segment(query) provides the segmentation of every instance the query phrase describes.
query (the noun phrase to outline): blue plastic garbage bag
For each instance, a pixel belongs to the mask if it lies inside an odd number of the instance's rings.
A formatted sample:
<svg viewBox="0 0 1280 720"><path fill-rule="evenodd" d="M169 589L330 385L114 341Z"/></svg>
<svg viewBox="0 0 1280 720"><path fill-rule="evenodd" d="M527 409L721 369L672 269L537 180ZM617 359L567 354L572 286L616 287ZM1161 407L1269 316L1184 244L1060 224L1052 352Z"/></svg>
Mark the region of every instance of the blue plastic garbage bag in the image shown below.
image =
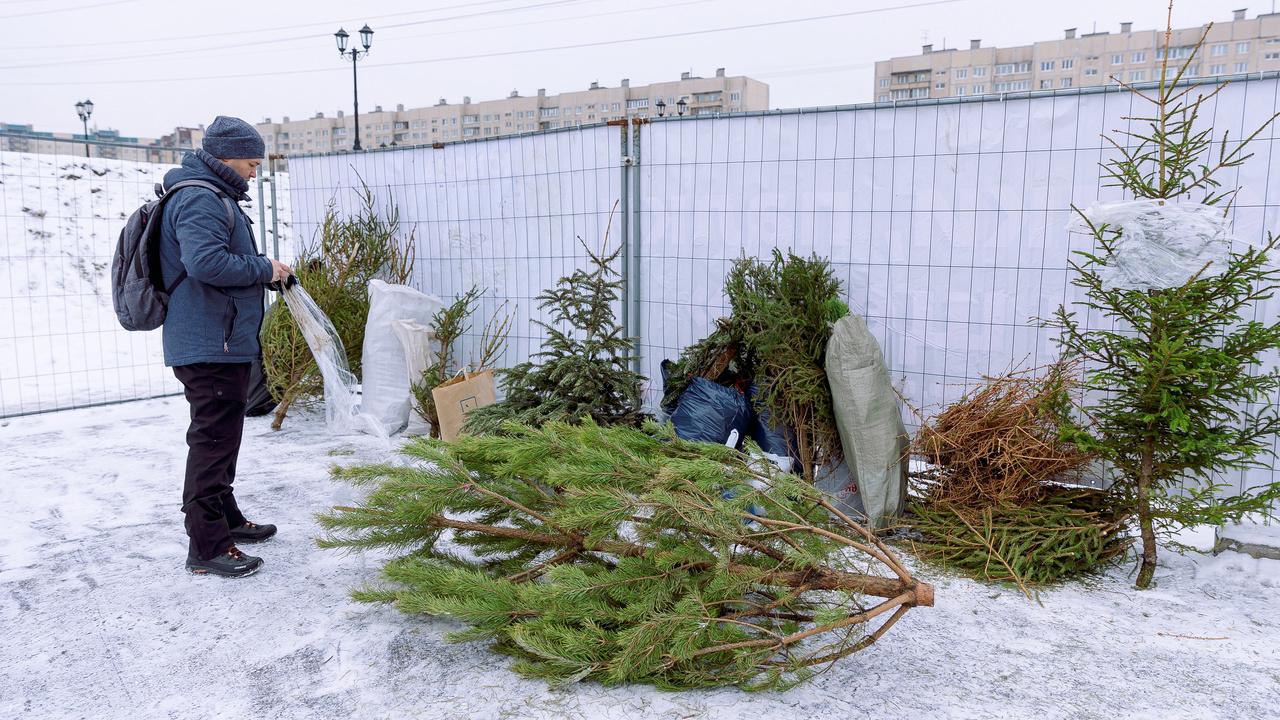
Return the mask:
<svg viewBox="0 0 1280 720"><path fill-rule="evenodd" d="M761 405L757 399L763 392L757 384L753 383L748 390L749 405L752 410L751 421L748 430L748 434L771 460L786 472L793 472L798 462L798 450L792 430L780 424L775 424L769 410Z"/></svg>
<svg viewBox="0 0 1280 720"><path fill-rule="evenodd" d="M686 440L725 444L735 430L737 441L733 446L739 448L748 433L752 413L746 397L733 388L725 387L701 377L695 377L680 396L671 418L677 437Z"/></svg>

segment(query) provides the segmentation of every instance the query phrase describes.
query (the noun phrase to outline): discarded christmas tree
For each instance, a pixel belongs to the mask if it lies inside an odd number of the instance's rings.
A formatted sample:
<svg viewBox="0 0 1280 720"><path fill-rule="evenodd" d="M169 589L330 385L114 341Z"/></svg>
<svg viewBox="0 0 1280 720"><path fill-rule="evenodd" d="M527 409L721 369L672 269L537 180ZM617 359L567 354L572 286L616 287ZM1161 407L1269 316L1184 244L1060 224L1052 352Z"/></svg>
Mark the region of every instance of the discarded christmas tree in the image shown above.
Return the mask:
<svg viewBox="0 0 1280 720"><path fill-rule="evenodd" d="M993 377L932 418L921 417L921 426L912 443L912 454L929 465L927 470L917 474L917 492L910 509L909 524L922 535L910 545L917 556L982 580L1014 582L1030 597L1030 585L1055 582L1096 569L1125 551L1131 544L1125 533L1128 515L1107 492L1079 486L1094 458L1063 436L1063 411L1079 388L1078 370L1072 363L1059 362L1045 368Z"/></svg>
<svg viewBox="0 0 1280 720"><path fill-rule="evenodd" d="M468 412L466 428L469 433L494 433L510 422L536 425L551 421L573 422L589 416L598 424L638 426L644 419L640 390L645 378L630 369L634 345L632 339L624 336L614 314L614 305L620 301L623 280L613 266L621 252L621 245L609 253L607 230L603 250L596 254L582 241L591 265L559 280L555 287L538 295L539 307L551 312L551 322L533 321L548 334L541 351L533 355L534 361L521 363L501 373L501 383L505 396L503 401Z"/></svg>
<svg viewBox="0 0 1280 720"><path fill-rule="evenodd" d="M457 359L457 342L472 329L469 322L476 309L476 304L483 292L474 286L448 306L436 312L429 323L440 349L410 389L415 411L430 424L430 438L440 438L439 419L432 390L455 375L459 369ZM466 364L466 368L476 372L489 368L501 357L512 322L512 317L500 308L486 324L480 339L480 355Z"/></svg>
<svg viewBox="0 0 1280 720"><path fill-rule="evenodd" d="M405 283L411 274L413 258L413 238L401 239L398 212L394 206L385 214L378 211L372 191L366 185L361 192L362 209L355 215L344 219L332 207L326 212L317 246L304 250L293 265L298 281L333 324L347 353L347 364L353 374L360 375L364 334L369 310L368 283L375 278L391 283ZM271 427L279 429L290 408L297 404L306 404L321 398L323 382L317 365L291 313L275 311L268 314L261 332L264 371L272 397L278 402Z"/></svg>
<svg viewBox="0 0 1280 720"><path fill-rule="evenodd" d="M841 286L826 259L783 254L775 249L769 263L745 257L735 261L724 282L732 314L718 321L715 332L684 351L667 376L663 405L672 410L693 377L702 377L725 385L743 388L753 383L757 386L756 410L768 413L772 421L792 435L804 476L812 481L817 467L838 463L843 456L825 369L825 352L831 324L850 312L841 297Z"/></svg>
<svg viewBox="0 0 1280 720"><path fill-rule="evenodd" d="M319 520L329 533L322 547L392 550L403 553L383 569L393 586L356 591L359 600L392 602L404 612L456 617L473 627L453 635L454 640L489 640L496 650L516 656L515 671L555 681L596 680L607 683L650 683L670 689L736 684L764 688L782 687L877 640L912 606L933 604L933 588L917 581L876 537L834 510L818 491L798 477L776 471L771 464L751 465L740 453L720 445L682 442L658 426L603 428L588 419L577 425L551 421L538 428L508 425L503 436L464 436L453 443L418 439L404 449L417 463L339 468L334 474L373 488L360 507L337 508Z"/></svg>
<svg viewBox="0 0 1280 720"><path fill-rule="evenodd" d="M1174 74L1167 72L1171 29L1166 35L1162 80L1155 94L1128 88L1154 106L1150 116L1130 118L1140 128L1110 140L1118 156L1104 165L1106 178L1138 199L1125 207L1105 206L1077 212L1097 245L1095 251L1078 253L1073 282L1088 298L1079 303L1096 317L1089 328L1075 312L1061 306L1050 324L1061 329L1060 345L1067 356L1085 361L1086 390L1081 411L1064 430L1064 436L1114 467L1114 493L1123 506L1137 513L1143 554L1136 586L1149 587L1157 564L1157 537L1184 526L1222 523L1268 507L1280 497L1280 482L1231 493L1222 473L1266 464L1280 421L1273 399L1280 382L1278 371L1262 369L1261 361L1280 347L1280 324L1254 321L1256 303L1272 298L1280 283L1280 274L1267 263L1278 239L1271 234L1261 246L1232 252L1224 214L1237 190L1222 188L1217 175L1248 160L1247 145L1277 118L1275 114L1244 140L1217 139L1203 120L1206 104L1225 87L1178 86L1203 45L1204 36ZM1181 260L1182 273L1165 272L1150 258Z"/></svg>

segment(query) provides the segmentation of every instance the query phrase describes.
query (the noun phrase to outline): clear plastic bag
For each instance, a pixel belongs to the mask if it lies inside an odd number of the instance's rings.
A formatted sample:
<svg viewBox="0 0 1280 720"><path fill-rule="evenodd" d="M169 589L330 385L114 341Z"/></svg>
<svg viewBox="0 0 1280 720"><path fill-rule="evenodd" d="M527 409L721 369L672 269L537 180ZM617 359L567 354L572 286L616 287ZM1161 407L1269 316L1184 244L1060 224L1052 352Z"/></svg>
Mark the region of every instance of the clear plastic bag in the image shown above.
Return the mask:
<svg viewBox="0 0 1280 720"><path fill-rule="evenodd" d="M1231 239L1223 208L1197 204L1163 204L1157 200L1139 200L1095 205L1082 212L1094 226L1108 225L1108 232L1119 231L1108 265L1099 272L1105 289L1164 289L1182 286L1199 272L1202 276L1218 273L1229 259ZM1077 217L1068 229L1081 232L1090 232L1088 225Z"/></svg>
<svg viewBox="0 0 1280 720"><path fill-rule="evenodd" d="M294 318L319 368L323 381L324 404L327 425L334 433L345 434L366 423L361 422L357 379L349 369L346 351L333 324L300 284L295 283L281 289L287 307Z"/></svg>

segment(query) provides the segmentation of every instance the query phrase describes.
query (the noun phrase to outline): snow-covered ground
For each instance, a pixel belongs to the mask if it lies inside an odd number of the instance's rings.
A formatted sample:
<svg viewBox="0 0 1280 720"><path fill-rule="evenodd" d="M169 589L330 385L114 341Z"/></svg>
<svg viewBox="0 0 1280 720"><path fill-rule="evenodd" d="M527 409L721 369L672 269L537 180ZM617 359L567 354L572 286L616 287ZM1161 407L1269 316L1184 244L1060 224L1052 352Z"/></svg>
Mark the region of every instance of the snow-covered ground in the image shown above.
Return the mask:
<svg viewBox="0 0 1280 720"><path fill-rule="evenodd" d="M349 601L349 588L376 579L377 558L316 550L314 512L354 500L355 491L326 477L329 464L386 459L389 450L373 437L331 437L317 416L292 415L281 432L270 432L267 417L247 421L237 492L252 519L280 524L280 536L252 549L267 560L262 572L241 581L188 575L182 567L186 546L179 510L187 409L180 397L162 399L0 420L0 508L0 718L320 718L672 718L822 718L1229 718L1236 720L1280 717L1280 562L1233 554L1188 557L1166 552L1154 591L1134 592L1126 565L1098 579L1044 592L1038 605L1013 590L947 577L925 567L917 572L937 587L937 607L914 609L875 646L842 661L810 683L785 693L748 694L735 689L670 694L645 687L606 688L592 683L556 688L509 673L507 660L476 644L446 644L443 635L458 625Z"/></svg>
<svg viewBox="0 0 1280 720"><path fill-rule="evenodd" d="M0 151L0 338L0 416L178 392L181 388L162 364L159 333L125 332L117 323L111 304L110 265L118 235L129 214L154 196L153 187L173 165L132 161ZM277 174L281 256L294 257L287 174ZM272 254L270 187L264 186L266 228L256 228L260 250ZM249 190L253 200L241 205L256 224L260 221L256 181Z"/></svg>

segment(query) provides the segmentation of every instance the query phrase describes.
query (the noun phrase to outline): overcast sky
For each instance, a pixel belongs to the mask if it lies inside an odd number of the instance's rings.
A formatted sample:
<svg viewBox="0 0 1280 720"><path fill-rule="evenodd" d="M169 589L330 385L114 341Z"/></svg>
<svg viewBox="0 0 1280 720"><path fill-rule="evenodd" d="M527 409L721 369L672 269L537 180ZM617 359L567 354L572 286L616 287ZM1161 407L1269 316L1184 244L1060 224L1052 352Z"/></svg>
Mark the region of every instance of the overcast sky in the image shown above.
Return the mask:
<svg viewBox="0 0 1280 720"><path fill-rule="evenodd" d="M208 124L216 114L238 115L252 122L352 109L350 65L339 58L332 35L341 25L354 36L365 22L375 30L372 53L359 64L361 109L424 106L444 96L451 102L503 98L514 88L525 94L585 89L593 80L613 87L625 76L637 84L678 78L683 70L710 77L718 66L768 82L773 107L798 107L870 101L874 60L919 52L921 43L967 48L969 38L981 38L984 45L1006 46L1059 37L1065 27L1117 31L1120 21L1133 21L1135 30L1164 27L1165 0L736 0L393 0L261 0L255 3L216 3L181 0L0 0L0 22L7 42L0 45L0 121L34 124L38 130L78 132L75 101L90 97L96 106L91 124L151 138L183 125ZM1226 20L1249 0L1178 0L1174 13L1175 28ZM1249 6L1249 17L1273 10L1272 0ZM795 22L803 18L856 12L861 14Z"/></svg>

